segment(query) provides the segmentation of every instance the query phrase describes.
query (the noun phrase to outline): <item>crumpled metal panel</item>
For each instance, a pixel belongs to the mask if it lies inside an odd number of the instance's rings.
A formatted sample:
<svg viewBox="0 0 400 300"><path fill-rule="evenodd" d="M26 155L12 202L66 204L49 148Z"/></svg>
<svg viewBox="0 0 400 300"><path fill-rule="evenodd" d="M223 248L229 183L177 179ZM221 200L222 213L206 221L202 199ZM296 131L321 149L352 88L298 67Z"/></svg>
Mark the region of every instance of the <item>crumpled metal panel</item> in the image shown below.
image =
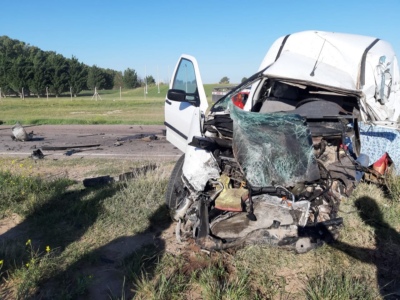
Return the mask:
<svg viewBox="0 0 400 300"><path fill-rule="evenodd" d="M309 217L310 201L300 201L296 202L288 201L283 202L281 198L265 194L253 197L254 205L254 213L256 216L256 221L250 221L247 216L247 212L235 214L228 214L221 218L214 221L210 226L212 233L221 238L231 239L234 238L242 238L247 236L253 232L260 230L264 230L269 232L271 236L275 237L276 243L287 237L297 237L297 230L298 226L305 226Z"/></svg>
<svg viewBox="0 0 400 300"><path fill-rule="evenodd" d="M192 187L197 191L203 191L208 180L212 178L212 179L216 179L220 177L220 170L218 165L214 158L210 152L196 147L188 146L185 155L185 161L182 170L184 175Z"/></svg>
<svg viewBox="0 0 400 300"><path fill-rule="evenodd" d="M312 141L310 133L304 120L301 116L292 114L278 113L274 113L264 114L244 111L235 107L234 105L229 104L231 115L233 122L233 148L234 154L240 165L249 183L253 186L261 187L277 185L292 186L297 182L312 181L319 179L319 173L317 164L313 154Z"/></svg>

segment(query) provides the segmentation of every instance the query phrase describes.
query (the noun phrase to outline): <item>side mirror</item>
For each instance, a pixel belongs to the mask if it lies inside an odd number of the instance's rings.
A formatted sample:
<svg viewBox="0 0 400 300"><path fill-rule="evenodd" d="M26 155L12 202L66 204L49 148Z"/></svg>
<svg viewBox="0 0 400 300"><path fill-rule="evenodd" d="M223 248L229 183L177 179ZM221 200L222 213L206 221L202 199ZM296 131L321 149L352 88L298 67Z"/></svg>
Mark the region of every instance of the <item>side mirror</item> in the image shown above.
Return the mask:
<svg viewBox="0 0 400 300"><path fill-rule="evenodd" d="M186 92L182 90L176 89L169 89L167 93L167 97L169 100L181 102L187 102L186 97Z"/></svg>

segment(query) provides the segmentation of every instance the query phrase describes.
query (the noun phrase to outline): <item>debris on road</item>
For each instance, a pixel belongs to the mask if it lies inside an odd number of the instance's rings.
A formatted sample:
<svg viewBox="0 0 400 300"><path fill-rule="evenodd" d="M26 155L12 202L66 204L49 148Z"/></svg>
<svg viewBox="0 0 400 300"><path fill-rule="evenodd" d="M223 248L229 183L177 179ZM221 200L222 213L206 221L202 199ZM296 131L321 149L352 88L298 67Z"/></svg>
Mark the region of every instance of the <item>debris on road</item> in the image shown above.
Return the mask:
<svg viewBox="0 0 400 300"><path fill-rule="evenodd" d="M86 151L79 154L73 154L75 158L79 155L88 156L93 156L93 152L97 157L113 157L118 158L129 157L135 160L142 159L144 152L146 157L151 157L164 160L181 154L179 150L173 149L173 145L169 144L161 134L162 126L155 125L143 126L143 130L139 129L139 126L134 126L130 130L129 126L117 125L87 125L83 126L71 125L27 125L20 121L20 123L28 135L32 132L31 140L23 142L16 141L12 132L12 128L16 122L11 125L0 125L0 155L8 155L13 154L28 157L31 155L33 150L40 149L46 154L51 153L62 156L66 159L71 158L63 154L70 149L81 149L88 146L93 150L98 147L103 148L103 151ZM126 141L118 141L118 138L130 137L143 131L146 135L139 135L150 141L126 138ZM149 144L155 146L150 148ZM154 137L149 135L154 133ZM14 141L10 138L13 136Z"/></svg>
<svg viewBox="0 0 400 300"><path fill-rule="evenodd" d="M82 150L76 149L72 149L67 151L63 154L65 155L68 156L72 156L70 155L77 153L82 152Z"/></svg>
<svg viewBox="0 0 400 300"><path fill-rule="evenodd" d="M91 178L87 178L83 180L83 183L84 187L93 187L100 186L116 182L125 181L130 180L135 178L139 175L145 175L147 172L155 170L158 167L154 164L150 164L142 167L134 168L132 171L124 173L114 177L109 176L109 175Z"/></svg>
<svg viewBox="0 0 400 300"><path fill-rule="evenodd" d="M25 130L23 126L18 122L12 128L12 132L13 134L12 139L18 141L28 141L32 139L33 132L32 132L28 134Z"/></svg>
<svg viewBox="0 0 400 300"><path fill-rule="evenodd" d="M106 134L104 133L99 133L97 134L93 134L81 135L77 136L78 138L82 137L86 137L99 136L103 136Z"/></svg>
<svg viewBox="0 0 400 300"><path fill-rule="evenodd" d="M54 150L52 151L61 150L66 150L76 148L87 148L98 147L101 145L99 144L91 144L87 145L80 145L62 146L44 146L43 145L42 150L48 151Z"/></svg>
<svg viewBox="0 0 400 300"><path fill-rule="evenodd" d="M147 141L152 140L157 140L159 139L157 135L152 133L139 133L141 134L136 134L131 136L121 137L123 138L118 138L117 141L123 141L138 140L138 139Z"/></svg>
<svg viewBox="0 0 400 300"><path fill-rule="evenodd" d="M104 150L101 148L98 148L94 149L72 149L65 152L64 155L69 156L74 155L72 154L79 153L84 151L93 150Z"/></svg>
<svg viewBox="0 0 400 300"><path fill-rule="evenodd" d="M158 137L155 135L148 135L150 136L144 137L140 140L144 141L148 141L149 142L154 140L158 140Z"/></svg>
<svg viewBox="0 0 400 300"><path fill-rule="evenodd" d="M31 159L32 158L36 160L38 159L42 159L44 158L44 154L43 153L40 149L36 149L38 150L34 150L31 155Z"/></svg>

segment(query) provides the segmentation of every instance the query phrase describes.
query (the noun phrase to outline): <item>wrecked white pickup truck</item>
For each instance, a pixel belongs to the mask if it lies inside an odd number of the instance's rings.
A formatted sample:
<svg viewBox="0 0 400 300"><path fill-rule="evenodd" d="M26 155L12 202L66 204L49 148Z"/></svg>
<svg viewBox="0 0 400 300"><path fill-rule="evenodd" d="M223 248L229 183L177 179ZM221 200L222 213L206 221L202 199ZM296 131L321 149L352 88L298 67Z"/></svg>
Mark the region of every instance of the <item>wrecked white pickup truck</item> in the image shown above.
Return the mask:
<svg viewBox="0 0 400 300"><path fill-rule="evenodd" d="M173 169L166 196L166 202L177 225L176 232L178 240L193 238L200 247L209 250L225 249L252 243L263 243L295 250L301 254L317 246L328 236L334 237L343 220L337 214L341 198L348 196L362 177L378 182L400 162L399 132L400 98L399 68L396 56L389 43L372 37L317 31L306 31L279 38L268 51L257 73L217 102L209 109L196 59L187 55L182 55L175 69L165 103L165 123L167 130L167 139L184 153ZM247 96L242 98L243 90L250 91Z"/></svg>

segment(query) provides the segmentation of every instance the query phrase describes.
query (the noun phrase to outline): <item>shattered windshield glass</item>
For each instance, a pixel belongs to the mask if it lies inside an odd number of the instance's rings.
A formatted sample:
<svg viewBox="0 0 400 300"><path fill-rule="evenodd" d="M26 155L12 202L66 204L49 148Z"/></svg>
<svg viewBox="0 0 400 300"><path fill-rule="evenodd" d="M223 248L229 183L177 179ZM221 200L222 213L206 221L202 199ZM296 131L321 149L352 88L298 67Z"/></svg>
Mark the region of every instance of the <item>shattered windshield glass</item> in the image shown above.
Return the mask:
<svg viewBox="0 0 400 300"><path fill-rule="evenodd" d="M232 102L232 96L234 95L229 95L222 99L213 106L213 110L216 111L224 111L228 108L228 104Z"/></svg>
<svg viewBox="0 0 400 300"><path fill-rule="evenodd" d="M263 187L277 185L293 186L297 182L313 181L319 179L319 173L317 164L313 154L312 142L310 133L304 119L299 115L280 113L261 113L249 112L239 109L230 103L229 106L233 123L233 148L234 154L245 174L247 180L252 186Z"/></svg>
<svg viewBox="0 0 400 300"><path fill-rule="evenodd" d="M256 73L249 78L245 81L240 84L234 89L233 89L225 96L220 99L215 103L211 109L212 112L218 112L225 111L230 108L229 107L230 103L236 99L234 98L238 95L237 94L245 91L250 92L250 90L252 86L255 82L259 81L262 76L262 75L266 68L265 68L260 71Z"/></svg>

